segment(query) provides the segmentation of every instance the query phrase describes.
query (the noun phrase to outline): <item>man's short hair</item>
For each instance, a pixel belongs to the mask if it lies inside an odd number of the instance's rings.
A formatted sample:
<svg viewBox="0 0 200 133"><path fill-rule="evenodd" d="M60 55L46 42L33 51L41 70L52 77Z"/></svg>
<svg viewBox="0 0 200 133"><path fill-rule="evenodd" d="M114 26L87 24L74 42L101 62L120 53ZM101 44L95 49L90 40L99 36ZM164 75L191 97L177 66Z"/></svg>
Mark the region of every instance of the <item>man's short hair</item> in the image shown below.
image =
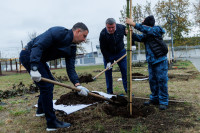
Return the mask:
<svg viewBox="0 0 200 133"><path fill-rule="evenodd" d="M84 31L87 30L89 32L88 28L87 27L84 23L80 22L79 22L75 24L72 28L73 31L80 28L80 29Z"/></svg>
<svg viewBox="0 0 200 133"><path fill-rule="evenodd" d="M106 20L106 24L113 25L111 24L116 24L116 22L114 18L109 18Z"/></svg>

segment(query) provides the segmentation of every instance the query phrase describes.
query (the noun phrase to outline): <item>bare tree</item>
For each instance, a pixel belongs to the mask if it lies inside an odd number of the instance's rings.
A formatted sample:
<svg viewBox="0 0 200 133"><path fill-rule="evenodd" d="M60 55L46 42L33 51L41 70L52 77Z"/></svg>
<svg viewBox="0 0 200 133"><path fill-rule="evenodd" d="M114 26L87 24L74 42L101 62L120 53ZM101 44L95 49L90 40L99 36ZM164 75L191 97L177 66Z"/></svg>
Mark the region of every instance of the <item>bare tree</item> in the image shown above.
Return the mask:
<svg viewBox="0 0 200 133"><path fill-rule="evenodd" d="M146 17L150 15L153 15L151 8L151 2L146 1L146 5L144 7L144 17Z"/></svg>
<svg viewBox="0 0 200 133"><path fill-rule="evenodd" d="M28 36L30 40L34 39L37 35L37 33L35 32L31 32L33 33L28 33Z"/></svg>

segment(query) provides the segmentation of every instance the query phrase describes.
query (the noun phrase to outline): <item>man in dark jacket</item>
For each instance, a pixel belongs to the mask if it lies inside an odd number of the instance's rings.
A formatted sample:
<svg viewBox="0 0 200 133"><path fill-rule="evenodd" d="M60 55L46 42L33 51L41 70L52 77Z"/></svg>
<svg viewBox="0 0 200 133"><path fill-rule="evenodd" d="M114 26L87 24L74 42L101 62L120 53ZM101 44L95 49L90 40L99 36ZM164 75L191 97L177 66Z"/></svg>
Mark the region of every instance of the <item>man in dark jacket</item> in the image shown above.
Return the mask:
<svg viewBox="0 0 200 133"><path fill-rule="evenodd" d="M156 38L161 37L166 32L159 26L154 26L155 24L155 20L153 15L146 17L142 24L135 23L132 19L127 18L126 23L132 26L136 29L144 33L139 35L134 33L132 37L133 41L144 42L145 46L146 53L146 57L148 64L149 77L149 81L151 92L150 99L149 101L144 103L144 105L157 104L161 105L159 106L160 110L164 110L167 109L168 103L168 84L167 86L168 78L168 67L167 54L163 55L160 53L156 52L158 56L159 55L162 55L162 56L157 57L153 51L159 51L162 52L162 48L158 46L161 46L159 45L155 45L158 47L153 47L149 45L153 45L152 40L153 42L152 38Z"/></svg>
<svg viewBox="0 0 200 133"><path fill-rule="evenodd" d="M105 72L107 89L107 93L109 94L113 94L113 87L112 72L112 68L110 67L113 62L117 60L121 57L126 54L126 51L124 47L124 41L123 39L126 34L126 30L125 32L126 27L125 26L120 24L116 24L116 21L112 18L108 18L106 21L106 27L101 31L100 36L99 38L101 51L103 55L104 59L104 67L107 68L111 68ZM121 70L123 84L125 92L127 93L127 59L126 57L117 63L120 68L120 72Z"/></svg>
<svg viewBox="0 0 200 133"><path fill-rule="evenodd" d="M77 74L75 70L76 45L86 40L87 35L89 31L86 25L82 23L76 23L71 30L69 30L63 27L52 27L42 34L38 36L29 42L21 52L20 55L20 60L22 64L30 74L32 79L40 89L40 95L38 101L38 106L36 116L45 116L47 121L47 131L53 131L59 128L68 128L72 124L68 123L62 122L56 119L55 113L53 107L53 92L54 84L49 83L42 81L40 81L42 77L54 80L54 78L51 73L49 67L46 62L52 60L60 58L65 58L66 64L66 70L69 77L74 86L82 90L77 94L87 96L89 91L88 89L80 85Z"/></svg>

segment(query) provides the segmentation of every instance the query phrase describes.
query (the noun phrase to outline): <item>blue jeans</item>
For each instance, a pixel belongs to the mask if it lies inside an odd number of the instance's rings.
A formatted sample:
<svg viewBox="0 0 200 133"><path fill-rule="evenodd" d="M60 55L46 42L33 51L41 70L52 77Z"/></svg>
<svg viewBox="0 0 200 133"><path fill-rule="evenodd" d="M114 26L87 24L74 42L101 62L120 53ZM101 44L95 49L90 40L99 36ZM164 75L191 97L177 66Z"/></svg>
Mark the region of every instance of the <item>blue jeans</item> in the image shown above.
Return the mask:
<svg viewBox="0 0 200 133"><path fill-rule="evenodd" d="M127 93L127 57L124 57L122 60L117 63L120 69L122 77L123 86L126 93ZM112 73L112 69L109 70L108 69L105 73L106 81L107 88L107 92L108 94L112 94L113 92L113 84ZM126 50L124 48L119 54L111 56L110 58L109 56L109 59L111 63L112 64L121 57L126 54ZM108 62L106 62L105 58L104 60L104 68L106 68Z"/></svg>
<svg viewBox="0 0 200 133"><path fill-rule="evenodd" d="M47 124L52 122L56 120L55 111L54 113L53 106L53 92L54 84L49 83L41 81L39 82L35 82L35 83L40 89L40 95L38 101L38 112L43 112L45 113L46 121L47 119ZM54 79L50 71L49 67L46 62L39 62L39 66L38 70L40 73L42 77L47 78L53 80L55 80ZM30 55L30 51L26 50L22 50L20 54L20 61L25 68L30 73Z"/></svg>
<svg viewBox="0 0 200 133"><path fill-rule="evenodd" d="M158 63L151 65L153 64L148 63L149 79L150 89L151 91L150 100L155 101L159 101L159 104L168 105L168 84L167 86L168 80L168 61L166 60L163 61Z"/></svg>

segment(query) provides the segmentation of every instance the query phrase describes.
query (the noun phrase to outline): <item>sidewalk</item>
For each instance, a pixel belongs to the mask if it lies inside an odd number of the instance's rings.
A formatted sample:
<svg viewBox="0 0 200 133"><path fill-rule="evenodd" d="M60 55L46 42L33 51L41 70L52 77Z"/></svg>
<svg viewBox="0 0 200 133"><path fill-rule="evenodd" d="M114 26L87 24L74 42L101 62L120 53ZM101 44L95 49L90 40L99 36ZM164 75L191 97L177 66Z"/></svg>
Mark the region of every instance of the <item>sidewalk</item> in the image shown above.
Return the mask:
<svg viewBox="0 0 200 133"><path fill-rule="evenodd" d="M199 72L200 72L200 58L188 58L188 60L190 60L195 67L196 67Z"/></svg>

